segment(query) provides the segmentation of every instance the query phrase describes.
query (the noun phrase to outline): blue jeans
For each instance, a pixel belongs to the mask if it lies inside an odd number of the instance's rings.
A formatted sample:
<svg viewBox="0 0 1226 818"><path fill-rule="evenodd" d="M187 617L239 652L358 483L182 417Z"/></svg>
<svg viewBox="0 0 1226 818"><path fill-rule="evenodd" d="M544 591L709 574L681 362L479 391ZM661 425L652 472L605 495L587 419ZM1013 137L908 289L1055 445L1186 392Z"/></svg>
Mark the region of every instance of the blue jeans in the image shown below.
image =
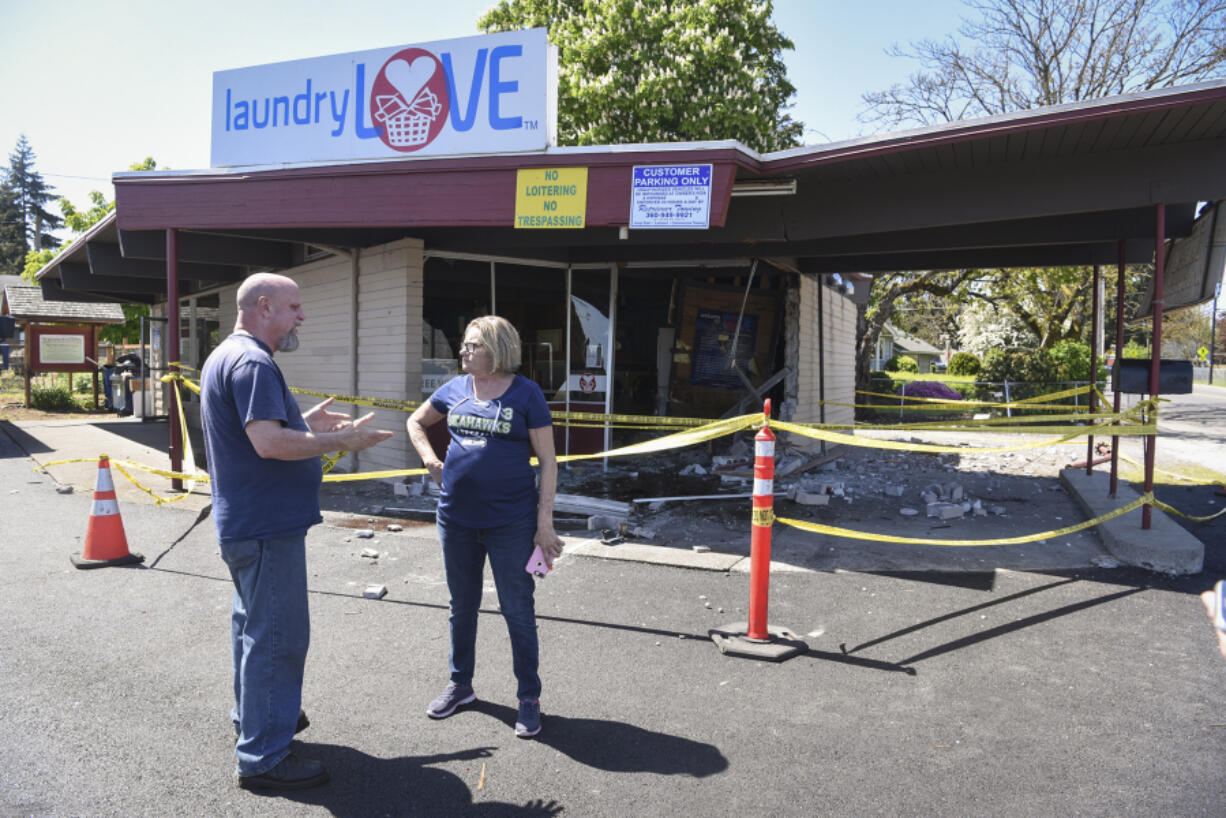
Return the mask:
<svg viewBox="0 0 1226 818"><path fill-rule="evenodd" d="M288 755L300 708L305 661L309 644L309 619L304 534L285 538L240 540L220 544L221 555L229 568L235 587L231 620L235 704L231 717L240 730L236 750L238 774L244 776L263 774Z"/></svg>
<svg viewBox="0 0 1226 818"><path fill-rule="evenodd" d="M535 513L503 526L480 529L439 521L438 528L450 597L450 680L457 685L471 686L475 667L475 647L479 610L482 598L484 565L488 554L501 608L510 639L519 700L539 699L541 684L538 672L539 654L534 602L535 580L524 569L534 549L533 540L536 530Z"/></svg>

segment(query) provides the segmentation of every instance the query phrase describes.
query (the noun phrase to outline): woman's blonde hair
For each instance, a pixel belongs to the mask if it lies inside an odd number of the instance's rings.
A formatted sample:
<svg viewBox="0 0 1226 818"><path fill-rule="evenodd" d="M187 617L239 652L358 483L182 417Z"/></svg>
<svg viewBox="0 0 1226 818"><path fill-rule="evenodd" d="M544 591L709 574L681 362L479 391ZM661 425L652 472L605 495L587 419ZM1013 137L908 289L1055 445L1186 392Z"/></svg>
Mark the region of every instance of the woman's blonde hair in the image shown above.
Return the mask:
<svg viewBox="0 0 1226 818"><path fill-rule="evenodd" d="M465 330L466 337L469 330L476 330L480 337L483 345L490 350L493 360L492 373L512 373L520 367L522 360L521 343L519 334L512 324L500 316L488 315L472 319Z"/></svg>

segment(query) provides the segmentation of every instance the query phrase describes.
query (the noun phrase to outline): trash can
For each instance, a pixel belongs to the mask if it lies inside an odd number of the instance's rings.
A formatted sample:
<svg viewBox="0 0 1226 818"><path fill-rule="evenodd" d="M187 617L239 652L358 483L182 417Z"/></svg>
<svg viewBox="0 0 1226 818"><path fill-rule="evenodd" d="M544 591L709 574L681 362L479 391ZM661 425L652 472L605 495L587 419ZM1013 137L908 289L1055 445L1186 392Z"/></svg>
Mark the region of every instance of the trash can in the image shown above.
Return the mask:
<svg viewBox="0 0 1226 818"><path fill-rule="evenodd" d="M115 410L112 397L112 380L115 368L109 365L104 365L100 372L104 396L104 404L107 409L113 411Z"/></svg>

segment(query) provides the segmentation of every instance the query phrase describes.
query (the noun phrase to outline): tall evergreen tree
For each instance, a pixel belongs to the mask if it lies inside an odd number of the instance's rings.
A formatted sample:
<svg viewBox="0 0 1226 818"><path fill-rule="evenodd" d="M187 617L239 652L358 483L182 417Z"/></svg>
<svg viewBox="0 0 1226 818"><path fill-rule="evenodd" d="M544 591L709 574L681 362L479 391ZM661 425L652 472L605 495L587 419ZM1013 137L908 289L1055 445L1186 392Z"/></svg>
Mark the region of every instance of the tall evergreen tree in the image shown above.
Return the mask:
<svg viewBox="0 0 1226 818"><path fill-rule="evenodd" d="M27 247L22 215L16 195L4 180L0 177L0 275L17 275L22 273Z"/></svg>
<svg viewBox="0 0 1226 818"><path fill-rule="evenodd" d="M7 181L8 187L16 194L28 250L35 252L41 249L58 247L62 242L51 232L61 226L63 220L46 209L47 204L58 199L54 194L54 188L48 185L34 167L35 155L23 133L9 158L10 164Z"/></svg>

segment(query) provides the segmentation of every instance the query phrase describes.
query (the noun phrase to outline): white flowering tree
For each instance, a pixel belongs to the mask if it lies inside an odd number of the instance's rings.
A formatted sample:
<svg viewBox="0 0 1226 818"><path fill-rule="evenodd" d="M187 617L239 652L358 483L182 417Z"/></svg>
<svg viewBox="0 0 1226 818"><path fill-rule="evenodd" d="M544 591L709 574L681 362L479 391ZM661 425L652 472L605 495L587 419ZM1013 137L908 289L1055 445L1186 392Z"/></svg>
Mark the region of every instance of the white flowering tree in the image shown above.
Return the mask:
<svg viewBox="0 0 1226 818"><path fill-rule="evenodd" d="M781 52L794 46L771 22L772 3L752 0L502 0L480 18L478 25L485 33L545 26L559 51L558 144L578 145L735 139L761 152L798 146L803 126L785 113L796 90L788 80Z"/></svg>
<svg viewBox="0 0 1226 818"><path fill-rule="evenodd" d="M973 353L982 360L988 351L995 349L1036 348L1039 340L1022 321L1010 310L986 301L978 301L968 305L959 313L959 350Z"/></svg>

